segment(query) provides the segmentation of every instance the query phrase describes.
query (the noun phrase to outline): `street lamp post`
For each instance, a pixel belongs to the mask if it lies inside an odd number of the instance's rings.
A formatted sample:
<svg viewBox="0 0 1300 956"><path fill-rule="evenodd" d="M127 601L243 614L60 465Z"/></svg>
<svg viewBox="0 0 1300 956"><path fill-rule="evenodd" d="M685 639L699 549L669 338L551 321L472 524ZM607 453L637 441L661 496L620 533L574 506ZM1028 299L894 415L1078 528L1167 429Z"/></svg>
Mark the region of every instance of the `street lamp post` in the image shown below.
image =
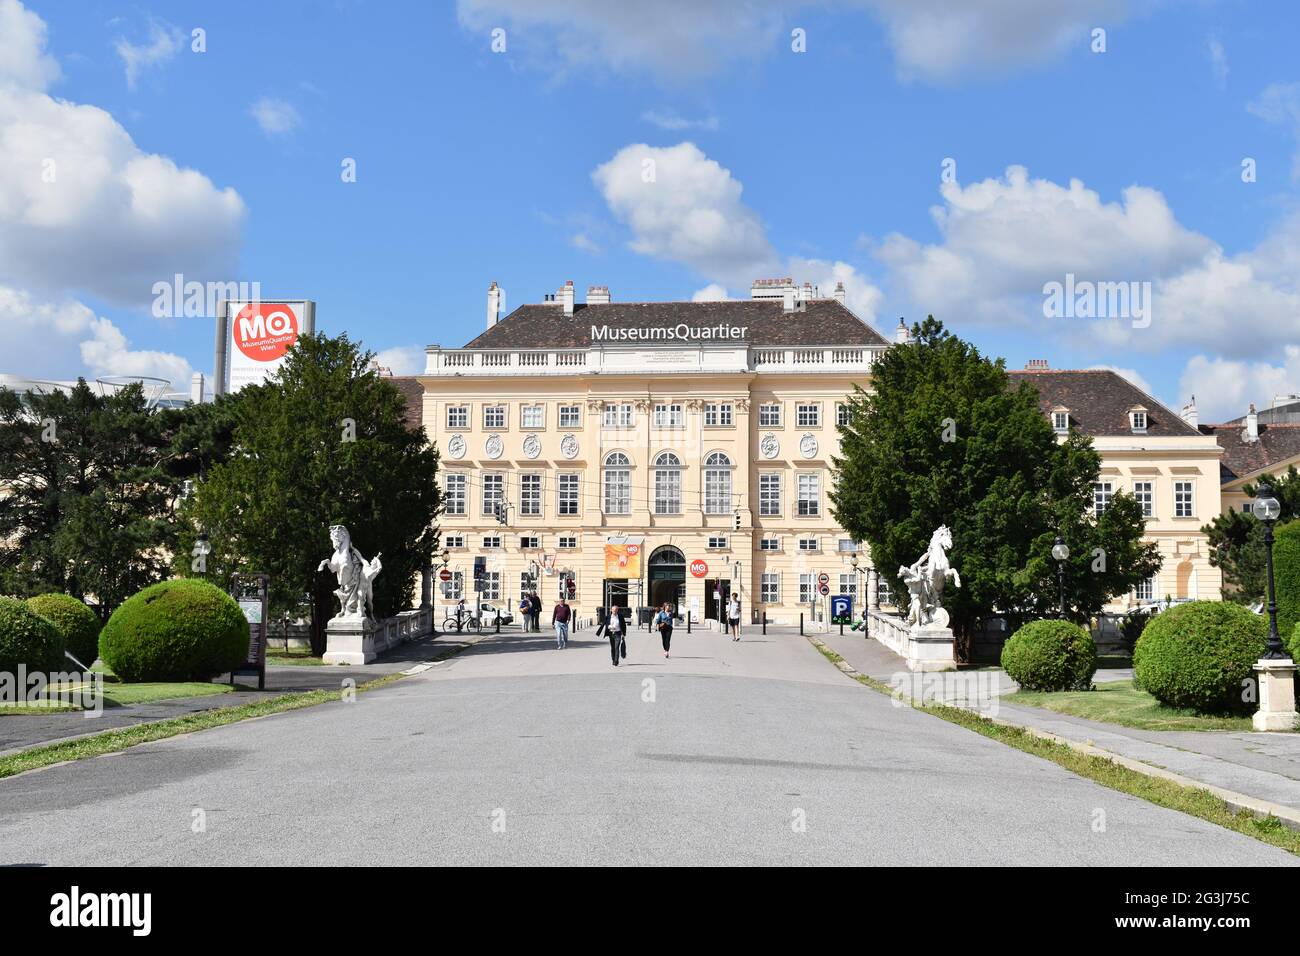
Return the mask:
<svg viewBox="0 0 1300 956"><path fill-rule="evenodd" d="M850 562L855 574L859 581L862 594L863 632L864 638L869 636L868 626L869 616L869 610L867 600L867 587L865 570L861 569L858 555L855 553L852 557Z"/></svg>
<svg viewBox="0 0 1300 956"><path fill-rule="evenodd" d="M1256 499L1251 512L1263 523L1266 560L1269 632L1264 655L1255 665L1258 684L1258 708L1252 719L1252 726L1257 731L1292 731L1300 720L1295 707L1295 665L1283 646L1277 626L1277 611L1272 554L1274 525L1281 514L1281 506L1269 484L1262 483L1256 490Z"/></svg>
<svg viewBox="0 0 1300 956"><path fill-rule="evenodd" d="M1274 581L1273 556L1274 526L1281 512L1280 504L1274 495L1271 487L1265 484L1257 488L1257 496L1252 508L1254 516L1263 523L1266 560L1268 611L1270 623L1268 638L1264 660L1279 660L1287 657L1280 636L1277 625L1277 608Z"/></svg>
<svg viewBox="0 0 1300 956"><path fill-rule="evenodd" d="M438 633L438 623L436 617L436 595L439 584L435 582L430 589L431 611L431 630L435 637ZM431 573L436 573L439 577L441 572L449 566L449 551L444 549L433 557L440 563L431 566Z"/></svg>
<svg viewBox="0 0 1300 956"><path fill-rule="evenodd" d="M1066 616L1065 589L1064 575L1065 571L1065 563L1071 552L1062 537L1057 535L1051 553L1058 564L1059 616L1063 620Z"/></svg>

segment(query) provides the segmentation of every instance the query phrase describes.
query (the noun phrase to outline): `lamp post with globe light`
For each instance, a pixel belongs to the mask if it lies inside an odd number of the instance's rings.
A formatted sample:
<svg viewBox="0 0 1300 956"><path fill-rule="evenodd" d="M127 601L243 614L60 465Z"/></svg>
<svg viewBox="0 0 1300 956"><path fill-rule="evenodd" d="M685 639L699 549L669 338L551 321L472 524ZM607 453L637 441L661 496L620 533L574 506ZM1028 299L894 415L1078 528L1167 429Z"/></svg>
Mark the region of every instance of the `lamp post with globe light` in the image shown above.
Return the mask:
<svg viewBox="0 0 1300 956"><path fill-rule="evenodd" d="M869 636L869 629L868 625L869 617L869 611L867 597L867 593L866 572L860 568L859 556L855 553L851 559L851 565L856 575L861 574L862 621L863 633L864 638Z"/></svg>
<svg viewBox="0 0 1300 956"><path fill-rule="evenodd" d="M1269 484L1260 484L1251 512L1264 526L1264 541L1266 557L1266 565L1268 610L1270 626L1266 651L1264 659L1273 660L1282 659L1286 657L1277 625L1277 608L1274 581L1273 556L1274 526L1281 513L1281 506Z"/></svg>
<svg viewBox="0 0 1300 956"><path fill-rule="evenodd" d="M1050 554L1058 562L1059 615L1062 620L1066 617L1065 591L1064 575L1065 571L1065 563L1070 554L1070 549L1065 543L1062 537L1057 535Z"/></svg>
<svg viewBox="0 0 1300 956"><path fill-rule="evenodd" d="M1277 626L1277 607L1274 580L1273 559L1274 525L1281 515L1281 506L1269 484L1263 482L1257 489L1252 511L1256 518L1263 523L1266 564L1269 631L1264 655L1254 667L1258 683L1258 708L1252 719L1252 727L1258 731L1293 731L1300 716L1296 713L1294 679L1296 667L1284 648Z"/></svg>

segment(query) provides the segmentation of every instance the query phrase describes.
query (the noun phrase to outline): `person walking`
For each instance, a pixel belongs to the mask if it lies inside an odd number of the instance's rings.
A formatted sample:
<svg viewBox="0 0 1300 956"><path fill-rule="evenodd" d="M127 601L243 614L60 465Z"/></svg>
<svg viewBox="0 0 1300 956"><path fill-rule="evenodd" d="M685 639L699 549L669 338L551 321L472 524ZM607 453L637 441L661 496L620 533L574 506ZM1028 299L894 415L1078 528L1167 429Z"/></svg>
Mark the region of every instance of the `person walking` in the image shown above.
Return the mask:
<svg viewBox="0 0 1300 956"><path fill-rule="evenodd" d="M531 604L526 594L521 597L519 604L519 611L522 628L524 632L530 631Z"/></svg>
<svg viewBox="0 0 1300 956"><path fill-rule="evenodd" d="M542 601L534 590L529 596L532 620L532 629L536 632L540 632L540 619L542 611Z"/></svg>
<svg viewBox="0 0 1300 956"><path fill-rule="evenodd" d="M558 604L553 608L552 617L552 625L556 635L557 649L565 649L567 645L571 612L564 597L561 597Z"/></svg>
<svg viewBox="0 0 1300 956"><path fill-rule="evenodd" d="M613 666L618 666L621 657L626 658L625 625L622 608L617 605L612 605L605 613L597 633L598 637L603 633L610 640L611 656Z"/></svg>
<svg viewBox="0 0 1300 956"><path fill-rule="evenodd" d="M670 648L673 626L673 616L670 602L665 602L657 614L654 622L660 633L665 658L670 658Z"/></svg>
<svg viewBox="0 0 1300 956"><path fill-rule="evenodd" d="M741 613L740 600L738 594L732 594L728 602L728 617L729 625L733 641L740 641L740 617Z"/></svg>

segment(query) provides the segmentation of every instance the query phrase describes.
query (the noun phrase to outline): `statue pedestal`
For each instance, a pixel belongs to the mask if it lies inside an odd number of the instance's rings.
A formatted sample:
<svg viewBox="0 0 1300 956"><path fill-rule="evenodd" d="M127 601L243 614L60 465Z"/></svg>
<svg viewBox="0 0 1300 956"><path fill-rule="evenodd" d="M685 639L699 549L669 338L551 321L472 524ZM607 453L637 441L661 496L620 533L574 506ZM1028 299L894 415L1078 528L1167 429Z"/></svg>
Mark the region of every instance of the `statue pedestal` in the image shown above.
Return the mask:
<svg viewBox="0 0 1300 956"><path fill-rule="evenodd" d="M912 629L908 643L906 658L910 670L923 672L952 670L956 668L954 635L950 627L938 626L932 624Z"/></svg>
<svg viewBox="0 0 1300 956"><path fill-rule="evenodd" d="M1258 679L1259 708L1252 718L1253 729L1257 731L1290 731L1295 729L1298 716L1296 709L1294 682L1296 665L1290 658L1277 659L1262 659L1257 662L1254 669Z"/></svg>
<svg viewBox="0 0 1300 956"><path fill-rule="evenodd" d="M322 660L326 663L361 665L375 660L375 639L376 623L366 618L333 618L327 624L327 648Z"/></svg>

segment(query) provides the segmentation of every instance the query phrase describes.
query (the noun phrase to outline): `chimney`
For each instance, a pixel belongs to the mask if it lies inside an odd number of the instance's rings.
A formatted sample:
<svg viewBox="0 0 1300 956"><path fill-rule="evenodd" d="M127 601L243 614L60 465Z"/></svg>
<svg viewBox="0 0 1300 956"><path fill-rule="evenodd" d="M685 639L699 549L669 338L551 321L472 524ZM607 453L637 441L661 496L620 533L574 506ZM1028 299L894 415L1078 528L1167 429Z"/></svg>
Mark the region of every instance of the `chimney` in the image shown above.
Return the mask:
<svg viewBox="0 0 1300 956"><path fill-rule="evenodd" d="M194 404L202 404L204 400L204 385L205 381L203 373L195 371L192 375L190 387L190 401Z"/></svg>
<svg viewBox="0 0 1300 956"><path fill-rule="evenodd" d="M1024 368L1029 371L1045 371L1050 370L1050 365L1047 359L1029 359Z"/></svg>
<svg viewBox="0 0 1300 956"><path fill-rule="evenodd" d="M1244 440L1248 442L1257 442L1259 438L1258 421L1257 411L1254 403L1250 403L1246 418L1246 424Z"/></svg>
<svg viewBox="0 0 1300 956"><path fill-rule="evenodd" d="M589 286L586 298L586 305L593 305L610 304L610 294L607 286Z"/></svg>
<svg viewBox="0 0 1300 956"><path fill-rule="evenodd" d="M572 280L566 280L565 284L562 288L559 293L564 315L568 316L572 316L574 312L574 289Z"/></svg>
<svg viewBox="0 0 1300 956"><path fill-rule="evenodd" d="M487 329L493 327L499 320L502 294L496 282L492 281L487 294Z"/></svg>
<svg viewBox="0 0 1300 956"><path fill-rule="evenodd" d="M1186 423L1193 428L1198 428L1199 422L1199 417L1194 395L1192 395L1189 402L1183 407L1181 416Z"/></svg>
<svg viewBox="0 0 1300 956"><path fill-rule="evenodd" d="M814 291L811 283L806 281L802 286L801 301L806 302L811 301L814 297Z"/></svg>
<svg viewBox="0 0 1300 956"><path fill-rule="evenodd" d="M790 313L795 311L795 286L790 281L783 288L783 312Z"/></svg>
<svg viewBox="0 0 1300 956"><path fill-rule="evenodd" d="M900 344L908 344L910 337L909 332L903 319L900 317L899 323L895 331L895 343Z"/></svg>
<svg viewBox="0 0 1300 956"><path fill-rule="evenodd" d="M751 289L751 299L773 299L782 298L784 286L789 285L793 279L788 278L762 278L754 280Z"/></svg>
<svg viewBox="0 0 1300 956"><path fill-rule="evenodd" d="M845 303L845 290L842 281L837 281L835 289L833 293L833 298L842 305Z"/></svg>

